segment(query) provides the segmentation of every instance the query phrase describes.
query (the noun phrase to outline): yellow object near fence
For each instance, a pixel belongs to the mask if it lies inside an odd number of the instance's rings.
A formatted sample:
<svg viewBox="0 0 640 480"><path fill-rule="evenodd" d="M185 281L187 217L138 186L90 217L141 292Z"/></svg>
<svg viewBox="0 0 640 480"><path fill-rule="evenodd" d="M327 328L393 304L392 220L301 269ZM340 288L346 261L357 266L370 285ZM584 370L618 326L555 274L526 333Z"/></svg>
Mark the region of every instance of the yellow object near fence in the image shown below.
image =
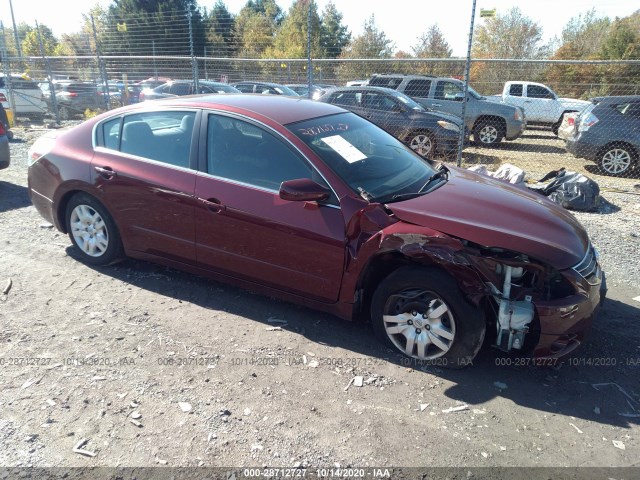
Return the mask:
<svg viewBox="0 0 640 480"><path fill-rule="evenodd" d="M9 128L12 128L14 125L14 114L12 109L5 109L7 117L8 123Z"/></svg>

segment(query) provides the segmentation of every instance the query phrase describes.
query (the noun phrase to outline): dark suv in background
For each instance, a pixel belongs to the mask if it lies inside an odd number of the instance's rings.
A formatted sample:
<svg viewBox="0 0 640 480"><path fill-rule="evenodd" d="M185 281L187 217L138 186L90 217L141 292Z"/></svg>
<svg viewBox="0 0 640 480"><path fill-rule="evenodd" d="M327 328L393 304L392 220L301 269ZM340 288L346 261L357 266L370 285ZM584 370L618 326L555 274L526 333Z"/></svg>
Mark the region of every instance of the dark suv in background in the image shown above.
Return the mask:
<svg viewBox="0 0 640 480"><path fill-rule="evenodd" d="M59 116L60 120L67 120L75 116L82 116L87 109L92 110L97 110L105 107L103 97L95 83L76 81L63 81L61 82L54 82L55 93ZM48 82L44 82L39 85L43 93L44 98L50 111L53 112L53 103L51 95L50 86Z"/></svg>
<svg viewBox="0 0 640 480"><path fill-rule="evenodd" d="M488 101L469 86L465 111L465 123L468 130L473 133L475 142L480 146L490 146L500 143L501 139L514 140L521 136L526 125L523 111L520 108ZM383 74L385 75L375 75L368 81L368 85L391 88L401 92L411 97L429 109L451 114L461 118L464 94L464 82L457 79L422 75Z"/></svg>
<svg viewBox="0 0 640 480"><path fill-rule="evenodd" d="M573 131L566 141L566 149L575 156L596 162L599 170L603 173L615 176L629 175L630 170L637 167L640 156L640 95L635 96L621 96L597 97L592 99L592 104L580 113L575 122Z"/></svg>

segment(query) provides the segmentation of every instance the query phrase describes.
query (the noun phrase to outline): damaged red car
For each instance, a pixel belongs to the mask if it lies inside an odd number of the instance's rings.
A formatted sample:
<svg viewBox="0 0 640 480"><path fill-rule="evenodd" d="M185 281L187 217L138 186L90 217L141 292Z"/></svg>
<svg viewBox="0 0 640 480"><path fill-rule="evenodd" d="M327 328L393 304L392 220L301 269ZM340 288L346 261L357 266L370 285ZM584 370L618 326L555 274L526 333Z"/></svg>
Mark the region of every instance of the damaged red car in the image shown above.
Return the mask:
<svg viewBox="0 0 640 480"><path fill-rule="evenodd" d="M333 105L276 96L229 95L181 98L131 106L105 113L67 131L49 134L37 141L29 152L29 197L42 216L68 235L85 263L107 265L126 256L148 260L211 277L331 313L345 319L368 319L379 338L405 355L453 367L469 364L485 341L504 351L520 352L550 359L568 354L584 340L605 291L604 275L585 230L571 214L536 193L467 171L426 161L385 131L358 116Z"/></svg>

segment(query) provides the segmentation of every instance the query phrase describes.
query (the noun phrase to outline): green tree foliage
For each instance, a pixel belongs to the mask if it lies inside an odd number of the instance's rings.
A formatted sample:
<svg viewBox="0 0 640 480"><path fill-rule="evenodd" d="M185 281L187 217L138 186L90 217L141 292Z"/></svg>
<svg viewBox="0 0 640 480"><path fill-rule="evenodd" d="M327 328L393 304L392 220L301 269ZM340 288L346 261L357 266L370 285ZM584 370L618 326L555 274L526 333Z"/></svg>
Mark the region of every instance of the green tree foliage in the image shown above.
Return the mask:
<svg viewBox="0 0 640 480"><path fill-rule="evenodd" d="M60 46L51 29L42 23L40 26L40 35L42 39L43 49L46 56L53 56L59 54L60 50ZM33 56L37 57L41 56L40 46L38 36L38 31L34 28L27 33L21 45L23 55L28 56Z"/></svg>
<svg viewBox="0 0 640 480"><path fill-rule="evenodd" d="M235 26L235 18L228 10L225 4L222 0L217 0L207 19L207 48L210 55L221 57L230 57L234 55L236 51Z"/></svg>
<svg viewBox="0 0 640 480"><path fill-rule="evenodd" d="M372 59L391 58L394 50L394 42L388 38L384 32L379 30L375 22L375 17L373 14L364 22L363 29L363 33L357 36L348 44L340 58L349 59ZM378 67L375 63L371 62L357 63L345 62L338 67L338 74L340 79L346 81L350 80L367 78L377 71Z"/></svg>
<svg viewBox="0 0 640 480"><path fill-rule="evenodd" d="M263 56L266 58L307 58L308 22L309 11L311 16L311 53L312 57L318 57L322 55L320 36L320 17L319 17L316 4L310 0L296 0L292 5L277 31L274 38L273 47L266 50Z"/></svg>
<svg viewBox="0 0 640 480"><path fill-rule="evenodd" d="M205 43L205 26L203 16L197 7L195 0L113 0L113 4L109 7L106 25L106 30L101 47L103 53L115 55L151 55L153 51L153 42L155 42L155 51L165 55L190 55L188 11L191 11L191 22L193 34L193 46L195 55L202 55Z"/></svg>
<svg viewBox="0 0 640 480"><path fill-rule="evenodd" d="M337 58L342 54L343 50L349 43L351 39L351 34L346 26L342 24L342 15L337 9L333 2L329 2L325 7L322 13L320 31L320 40L322 49L326 58Z"/></svg>
<svg viewBox="0 0 640 480"><path fill-rule="evenodd" d="M452 54L452 50L443 35L437 24L433 24L418 40L418 43L412 47L415 57L426 58L450 58Z"/></svg>
<svg viewBox="0 0 640 480"><path fill-rule="evenodd" d="M482 59L537 59L548 58L550 51L550 46L543 43L542 39L543 31L540 25L522 13L518 7L513 7L503 15L499 13L494 17L485 19L483 24L477 26L472 47L472 57ZM509 80L524 79L533 81L541 79L543 69L541 65L513 62L502 64L497 69L495 63L487 62L479 62L473 64L471 72L471 83L482 93L489 94L501 91L504 82Z"/></svg>
<svg viewBox="0 0 640 480"><path fill-rule="evenodd" d="M274 0L249 0L241 10L236 18L235 27L235 33L238 44L238 54L241 57L254 58L260 58L265 50L273 46L273 41L276 30L282 20L283 12Z"/></svg>

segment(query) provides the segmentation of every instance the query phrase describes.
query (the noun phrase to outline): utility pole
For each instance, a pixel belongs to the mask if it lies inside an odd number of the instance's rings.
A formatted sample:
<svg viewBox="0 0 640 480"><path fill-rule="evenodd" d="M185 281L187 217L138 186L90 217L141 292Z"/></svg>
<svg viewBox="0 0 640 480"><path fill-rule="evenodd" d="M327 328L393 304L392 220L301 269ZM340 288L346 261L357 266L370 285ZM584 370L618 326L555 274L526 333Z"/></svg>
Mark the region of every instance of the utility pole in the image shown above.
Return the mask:
<svg viewBox="0 0 640 480"><path fill-rule="evenodd" d="M462 107L462 127L459 138L457 156L457 166L460 167L462 160L462 151L464 144L466 125L465 119L469 82L471 58L471 53L473 37L474 25L476 6L476 0L473 0L472 11L469 34L467 56L465 68L465 72L464 93Z"/></svg>
<svg viewBox="0 0 640 480"><path fill-rule="evenodd" d="M20 60L21 62L22 60L22 55L21 46L20 42L17 28L15 20L13 8L12 4L12 0L9 0L10 9L11 13L13 27L14 35L16 46L17 53Z"/></svg>
<svg viewBox="0 0 640 480"><path fill-rule="evenodd" d="M313 0L308 3L308 10L307 27L308 31L307 38L307 60L308 94L308 98L312 98L312 92L313 74L312 70L311 49L311 26L312 24L311 19L311 15Z"/></svg>

